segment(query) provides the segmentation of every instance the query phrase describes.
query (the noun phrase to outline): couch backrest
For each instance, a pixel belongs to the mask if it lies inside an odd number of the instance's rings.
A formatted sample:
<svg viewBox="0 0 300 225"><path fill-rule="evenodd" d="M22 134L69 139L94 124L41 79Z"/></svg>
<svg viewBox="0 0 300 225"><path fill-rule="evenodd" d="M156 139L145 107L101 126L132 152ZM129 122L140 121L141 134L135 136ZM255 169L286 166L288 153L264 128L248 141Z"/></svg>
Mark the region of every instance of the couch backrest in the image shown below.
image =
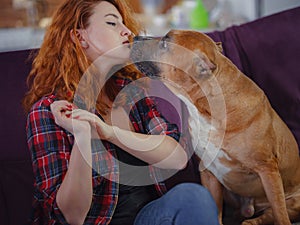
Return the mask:
<svg viewBox="0 0 300 225"><path fill-rule="evenodd" d="M20 225L25 224L30 212L32 199L33 181L32 167L29 153L26 142L26 137L25 126L26 118L21 103L23 97L26 90L26 79L32 63L28 59L30 50L22 51L0 53L0 64L1 72L0 83L2 100L0 114L0 197L0 224L11 225Z"/></svg>
<svg viewBox="0 0 300 225"><path fill-rule="evenodd" d="M261 87L265 92L275 110L286 123L293 133L300 147L300 53L300 43L299 39L300 35L300 7L299 7L262 18L255 21L238 26L234 26L222 31L213 32L208 34L213 40L223 42L224 54L232 60L238 68L242 71Z"/></svg>
<svg viewBox="0 0 300 225"><path fill-rule="evenodd" d="M22 99L26 90L26 78L31 67L31 61L28 60L29 50L0 53L0 61L1 75L0 79L1 91L1 95L3 99L0 113L1 123L0 144L1 148L0 161L22 159L28 158L28 151L25 151L24 147L26 147L25 118L25 114L21 104Z"/></svg>

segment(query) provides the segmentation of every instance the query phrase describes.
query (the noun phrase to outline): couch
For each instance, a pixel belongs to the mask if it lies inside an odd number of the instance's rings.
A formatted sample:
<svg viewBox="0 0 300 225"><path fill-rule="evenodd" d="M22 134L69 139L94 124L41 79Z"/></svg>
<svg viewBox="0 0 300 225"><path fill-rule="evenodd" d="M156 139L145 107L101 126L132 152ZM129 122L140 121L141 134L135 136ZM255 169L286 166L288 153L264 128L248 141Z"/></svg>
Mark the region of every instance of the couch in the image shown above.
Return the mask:
<svg viewBox="0 0 300 225"><path fill-rule="evenodd" d="M300 146L300 43L299 39L300 33L300 8L295 8L237 26L233 26L222 31L217 31L206 33L216 41L222 42L225 55L231 59L237 66L241 70L261 87L269 98L272 105L291 130ZM25 129L26 117L20 104L26 90L26 78L31 66L31 60L29 56L33 50L21 50L23 51L6 52L0 53L1 82L1 95L3 99L0 114L0 125L1 129L0 140L0 225L20 225L25 224L30 211L31 203L33 177L30 156L27 146ZM169 185L187 181L198 182L197 166L193 160L187 168L168 180ZM171 106L166 108L165 99L158 99L160 110L172 121L179 123L183 133L187 129L186 124L178 119L178 115ZM167 91L162 87L156 86L152 88L156 93L160 92L164 96ZM181 105L181 102L170 95L171 100L173 105Z"/></svg>

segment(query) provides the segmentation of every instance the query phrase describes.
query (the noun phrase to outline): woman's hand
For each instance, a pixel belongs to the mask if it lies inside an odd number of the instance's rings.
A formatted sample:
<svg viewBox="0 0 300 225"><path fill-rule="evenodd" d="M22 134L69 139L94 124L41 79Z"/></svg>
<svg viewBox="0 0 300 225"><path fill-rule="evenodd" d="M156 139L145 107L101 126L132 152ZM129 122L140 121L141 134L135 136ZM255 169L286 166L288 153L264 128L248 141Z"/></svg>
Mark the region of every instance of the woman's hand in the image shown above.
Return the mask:
<svg viewBox="0 0 300 225"><path fill-rule="evenodd" d="M63 100L53 102L50 106L50 108L55 120L56 124L60 126L66 130L70 132L75 136L78 134L90 136L91 130L90 124L87 121L79 120L73 117L71 117L72 110L74 110L75 106L71 103L67 101Z"/></svg>
<svg viewBox="0 0 300 225"><path fill-rule="evenodd" d="M95 138L99 138L103 140L109 140L113 133L113 127L107 124L103 121L96 115L85 110L79 109L74 109L73 111L72 109L71 117L74 119L84 121L88 121L90 124L92 128L92 137Z"/></svg>
<svg viewBox="0 0 300 225"><path fill-rule="evenodd" d="M71 115L72 111L75 107L75 106L68 102L64 100L59 100L61 101L56 101L51 104L50 107L54 117L56 124L60 126L73 134L75 139L75 143L78 147L78 149L81 153L86 162L90 165L92 165L91 148L91 127L89 123L89 122L76 119L72 118Z"/></svg>

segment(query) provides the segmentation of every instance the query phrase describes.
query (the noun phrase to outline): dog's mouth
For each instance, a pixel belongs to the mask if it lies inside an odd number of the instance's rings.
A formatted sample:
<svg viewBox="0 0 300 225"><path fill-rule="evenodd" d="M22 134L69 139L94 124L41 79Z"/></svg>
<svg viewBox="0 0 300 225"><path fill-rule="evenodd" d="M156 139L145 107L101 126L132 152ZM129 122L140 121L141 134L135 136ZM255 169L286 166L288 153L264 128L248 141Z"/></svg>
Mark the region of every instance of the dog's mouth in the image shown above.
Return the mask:
<svg viewBox="0 0 300 225"><path fill-rule="evenodd" d="M141 61L139 62L134 62L134 64L138 70L147 76L151 78L159 78L160 72L160 71L159 67L155 65L155 62L149 61Z"/></svg>
<svg viewBox="0 0 300 225"><path fill-rule="evenodd" d="M147 76L151 78L159 78L160 76L160 72L161 72L157 64L159 64L152 57L152 52L157 44L161 38L162 37L141 36L134 36L134 41L131 48L130 58L138 70Z"/></svg>

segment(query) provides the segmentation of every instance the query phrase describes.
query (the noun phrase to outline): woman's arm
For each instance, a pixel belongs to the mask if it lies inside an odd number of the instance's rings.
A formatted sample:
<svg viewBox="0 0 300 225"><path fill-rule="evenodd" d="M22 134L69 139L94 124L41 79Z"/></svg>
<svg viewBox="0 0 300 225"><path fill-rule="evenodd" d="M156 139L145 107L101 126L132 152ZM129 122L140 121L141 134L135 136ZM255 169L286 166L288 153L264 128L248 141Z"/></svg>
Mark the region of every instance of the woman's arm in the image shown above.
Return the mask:
<svg viewBox="0 0 300 225"><path fill-rule="evenodd" d="M90 153L90 126L88 122L73 120L64 117L64 110L54 109L54 114L50 109L50 105L54 100L56 96L50 96L36 103L28 114L27 125L27 140L32 159L33 170L35 178L35 197L41 205L49 220L54 220L61 224L75 224L82 223L91 205L92 191L92 177L91 173L92 169L88 165ZM72 131L75 137L75 144L72 136L65 129ZM55 123L58 123L66 129L61 128ZM53 102L52 108L58 104ZM80 131L85 131L81 135Z"/></svg>
<svg viewBox="0 0 300 225"><path fill-rule="evenodd" d="M124 150L138 158L150 164L160 168L169 169L183 169L186 165L187 161L187 157L186 153L180 144L176 140L169 136L165 135L150 135L133 132L126 130L113 126L111 136L107 140L123 149ZM102 132L101 126L97 125L98 133Z"/></svg>
<svg viewBox="0 0 300 225"><path fill-rule="evenodd" d="M89 123L69 118L66 113L71 107L69 103L65 101L57 101L51 104L51 110L55 119L56 124L57 124L73 134L75 139L70 158L67 172L58 190L56 197L57 204L69 224L83 224L85 218L91 206L93 190L92 185L92 176L91 153L91 131Z"/></svg>
<svg viewBox="0 0 300 225"><path fill-rule="evenodd" d="M100 139L108 141L118 146L122 149L133 155L138 158L154 166L166 169L182 169L186 166L187 160L187 155L183 148L176 140L169 136L165 135L154 135L138 133L127 130L121 129L115 126L111 126L105 123L99 118L95 115L84 110L78 109L72 110L72 117L80 120L89 121L97 130Z"/></svg>
<svg viewBox="0 0 300 225"><path fill-rule="evenodd" d="M81 152L77 143L74 143L70 160L68 170L58 191L56 197L57 204L63 214L65 218L69 224L83 224L85 218L91 206L93 189L92 188L92 169L90 165L89 165Z"/></svg>

